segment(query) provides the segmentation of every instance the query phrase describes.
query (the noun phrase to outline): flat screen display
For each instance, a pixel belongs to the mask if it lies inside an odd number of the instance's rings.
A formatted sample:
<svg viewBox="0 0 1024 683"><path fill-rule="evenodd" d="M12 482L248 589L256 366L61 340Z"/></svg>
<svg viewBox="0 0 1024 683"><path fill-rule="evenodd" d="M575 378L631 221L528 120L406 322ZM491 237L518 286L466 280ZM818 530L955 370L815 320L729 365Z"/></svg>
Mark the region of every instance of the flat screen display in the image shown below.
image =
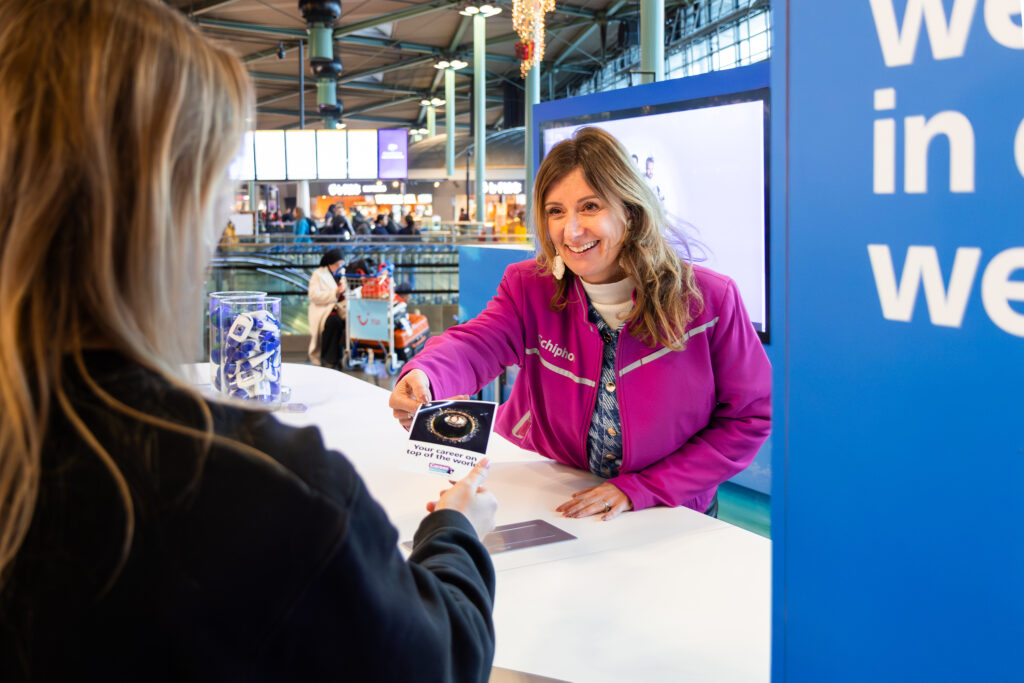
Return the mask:
<svg viewBox="0 0 1024 683"><path fill-rule="evenodd" d="M383 179L404 179L408 177L408 132L404 129L381 129L377 130L378 138L378 178Z"/></svg>
<svg viewBox="0 0 1024 683"><path fill-rule="evenodd" d="M347 131L343 130L316 130L318 178L325 180L342 180L348 178L347 169Z"/></svg>
<svg viewBox="0 0 1024 683"><path fill-rule="evenodd" d="M672 222L681 228L691 243L695 262L734 278L756 329L765 340L768 328L767 291L767 148L766 139L768 88L746 92L661 104L540 122L544 154L583 125L599 126L617 137L630 153L639 173L658 197Z"/></svg>
<svg viewBox="0 0 1024 683"><path fill-rule="evenodd" d="M253 132L255 147L255 167L257 180L286 180L285 132L281 130L258 130Z"/></svg>
<svg viewBox="0 0 1024 683"><path fill-rule="evenodd" d="M232 161L229 167L229 177L237 181L250 181L256 179L255 174L254 140L252 131L247 131L243 136L242 144L236 157Z"/></svg>
<svg viewBox="0 0 1024 683"><path fill-rule="evenodd" d="M349 130L348 138L349 177L355 179L378 179L377 165L378 151L377 130Z"/></svg>
<svg viewBox="0 0 1024 683"><path fill-rule="evenodd" d="M288 180L308 180L317 178L317 164L316 131L312 130L288 130L286 134L286 161Z"/></svg>

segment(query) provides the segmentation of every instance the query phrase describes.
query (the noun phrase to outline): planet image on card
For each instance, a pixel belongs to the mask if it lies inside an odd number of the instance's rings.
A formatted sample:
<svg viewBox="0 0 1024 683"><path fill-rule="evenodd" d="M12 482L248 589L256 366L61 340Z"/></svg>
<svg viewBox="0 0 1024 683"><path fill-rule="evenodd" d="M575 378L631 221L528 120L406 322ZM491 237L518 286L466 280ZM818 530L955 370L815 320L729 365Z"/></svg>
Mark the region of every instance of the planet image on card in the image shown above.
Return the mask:
<svg viewBox="0 0 1024 683"><path fill-rule="evenodd" d="M463 443L470 440L479 430L479 422L475 417L466 412L450 409L442 409L429 419L428 426L431 433L443 440L450 443Z"/></svg>

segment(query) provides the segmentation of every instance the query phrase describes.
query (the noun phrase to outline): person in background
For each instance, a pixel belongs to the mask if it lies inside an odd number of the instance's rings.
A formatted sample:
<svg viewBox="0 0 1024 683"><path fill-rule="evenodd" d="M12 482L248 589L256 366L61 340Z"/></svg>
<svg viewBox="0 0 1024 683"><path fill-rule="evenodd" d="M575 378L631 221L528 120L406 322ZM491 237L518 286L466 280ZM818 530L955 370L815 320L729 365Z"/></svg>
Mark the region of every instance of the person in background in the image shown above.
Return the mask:
<svg viewBox="0 0 1024 683"><path fill-rule="evenodd" d="M464 209L462 209L459 216L458 220L461 221L469 221L470 219L468 212Z"/></svg>
<svg viewBox="0 0 1024 683"><path fill-rule="evenodd" d="M400 234L401 228L395 219L394 212L390 212L390 213L386 215L386 227L390 235L391 234Z"/></svg>
<svg viewBox="0 0 1024 683"><path fill-rule="evenodd" d="M387 228L387 220L385 214L379 214L376 219L373 227L372 234L377 235L389 235L391 234Z"/></svg>
<svg viewBox="0 0 1024 683"><path fill-rule="evenodd" d="M300 207L296 206L294 210L295 222L293 229L293 234L297 236L295 242L312 242L310 235L316 231L316 223L310 218L306 216L304 210Z"/></svg>
<svg viewBox="0 0 1024 683"><path fill-rule="evenodd" d="M336 207L334 216L331 221L331 229L333 234L340 235L342 240L347 241L351 239L353 232L352 226L345 214L344 205Z"/></svg>
<svg viewBox="0 0 1024 683"><path fill-rule="evenodd" d="M663 203L665 198L663 192L654 179L654 166L655 162L653 157L650 156L646 158L645 165L644 180L658 199L659 201Z"/></svg>
<svg viewBox="0 0 1024 683"><path fill-rule="evenodd" d="M281 219L283 223L284 222L291 223L295 221L295 213L293 208L287 208Z"/></svg>
<svg viewBox="0 0 1024 683"><path fill-rule="evenodd" d="M404 227L398 233L402 235L419 235L420 233L419 229L415 227L415 217L410 213L404 217Z"/></svg>
<svg viewBox="0 0 1024 683"><path fill-rule="evenodd" d="M217 238L230 213L229 167L254 112L253 89L244 65L231 50L205 38L183 13L157 0L40 0L0 3L0 258L0 395L0 681L306 681L336 679L395 681L487 681L494 652L492 563L478 537L493 525L495 498L484 490L486 462L430 504L407 561L397 549L398 535L346 457L325 447L318 429L286 427L269 412L213 401L185 377L186 364L198 357L204 282ZM77 216L74 231L52 220L53 211Z"/></svg>
<svg viewBox="0 0 1024 683"><path fill-rule="evenodd" d="M308 288L308 319L311 339L308 350L308 356L311 364L340 369L341 352L345 329L345 308L342 304L347 290L342 252L338 248L326 250L322 256L318 267L311 275Z"/></svg>
<svg viewBox="0 0 1024 683"><path fill-rule="evenodd" d="M337 234L334 230L334 220L336 216L336 204L331 204L328 208L326 214L325 214L322 228L320 229L320 233L329 235L333 234Z"/></svg>
<svg viewBox="0 0 1024 683"><path fill-rule="evenodd" d="M405 426L421 402L477 392L507 367L521 367L509 400L498 409L496 430L515 444L595 475L595 485L581 490L556 509L568 518L601 515L606 521L624 512L658 505L686 507L715 516L717 512L717 487L749 465L770 432L771 367L733 280L690 262L682 235L664 236L669 226L660 203L618 140L599 128L583 127L551 150L538 168L533 198L537 259L511 265L487 308L474 319L433 338L405 368L389 400L395 415Z"/></svg>

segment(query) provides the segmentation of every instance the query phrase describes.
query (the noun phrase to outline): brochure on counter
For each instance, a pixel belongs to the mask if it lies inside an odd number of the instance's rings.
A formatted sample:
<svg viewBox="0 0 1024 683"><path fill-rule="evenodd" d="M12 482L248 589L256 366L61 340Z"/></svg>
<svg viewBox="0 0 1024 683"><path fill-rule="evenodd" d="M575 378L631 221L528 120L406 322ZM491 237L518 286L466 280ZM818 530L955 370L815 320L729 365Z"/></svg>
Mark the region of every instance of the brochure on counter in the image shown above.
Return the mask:
<svg viewBox="0 0 1024 683"><path fill-rule="evenodd" d="M457 481L467 475L486 453L493 425L497 404L490 401L460 400L444 400L429 402L421 405L414 418L409 435L409 440L403 464L404 469L442 476L447 480Z"/></svg>

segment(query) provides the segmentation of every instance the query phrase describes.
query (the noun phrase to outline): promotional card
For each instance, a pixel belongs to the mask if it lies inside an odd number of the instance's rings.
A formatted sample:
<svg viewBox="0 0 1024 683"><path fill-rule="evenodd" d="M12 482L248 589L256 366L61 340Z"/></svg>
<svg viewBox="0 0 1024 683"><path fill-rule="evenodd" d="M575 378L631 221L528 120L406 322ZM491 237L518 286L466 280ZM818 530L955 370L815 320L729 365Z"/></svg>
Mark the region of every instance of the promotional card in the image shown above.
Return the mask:
<svg viewBox="0 0 1024 683"><path fill-rule="evenodd" d="M425 403L417 410L410 432L403 468L442 476L453 481L464 478L486 453L497 406L495 402L464 400L445 400Z"/></svg>
<svg viewBox="0 0 1024 683"><path fill-rule="evenodd" d="M576 539L577 537L543 520L538 519L522 522L497 526L481 539L486 549L492 554L570 540ZM401 544L409 551L413 550L413 541L405 541Z"/></svg>

